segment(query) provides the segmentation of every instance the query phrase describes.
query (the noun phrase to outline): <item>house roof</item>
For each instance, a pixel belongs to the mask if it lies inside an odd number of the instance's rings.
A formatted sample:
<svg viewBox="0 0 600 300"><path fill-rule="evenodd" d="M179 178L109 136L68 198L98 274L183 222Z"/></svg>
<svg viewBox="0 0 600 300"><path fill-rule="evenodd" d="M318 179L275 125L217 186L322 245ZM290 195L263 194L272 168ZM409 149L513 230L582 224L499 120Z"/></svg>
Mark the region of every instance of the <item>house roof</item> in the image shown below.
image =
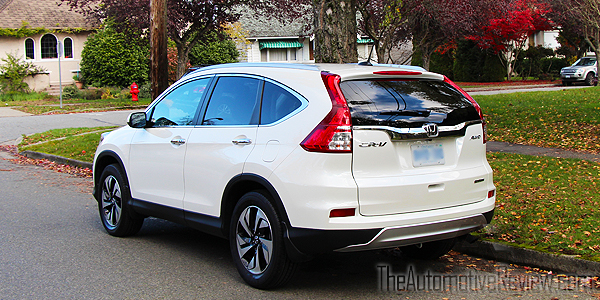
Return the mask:
<svg viewBox="0 0 600 300"><path fill-rule="evenodd" d="M244 10L240 11L240 17L239 21L244 29L248 31L248 38L275 37L294 37L307 36L312 34L312 31L306 30L311 26L307 26L308 24L312 24L312 15L309 15L284 23L274 18L266 17L246 7Z"/></svg>
<svg viewBox="0 0 600 300"><path fill-rule="evenodd" d="M61 0L0 0L0 28L6 28L17 29L22 27L24 21L29 28L64 29L74 28L93 29L95 24L88 21L82 14L70 10L69 6L65 3L61 4Z"/></svg>

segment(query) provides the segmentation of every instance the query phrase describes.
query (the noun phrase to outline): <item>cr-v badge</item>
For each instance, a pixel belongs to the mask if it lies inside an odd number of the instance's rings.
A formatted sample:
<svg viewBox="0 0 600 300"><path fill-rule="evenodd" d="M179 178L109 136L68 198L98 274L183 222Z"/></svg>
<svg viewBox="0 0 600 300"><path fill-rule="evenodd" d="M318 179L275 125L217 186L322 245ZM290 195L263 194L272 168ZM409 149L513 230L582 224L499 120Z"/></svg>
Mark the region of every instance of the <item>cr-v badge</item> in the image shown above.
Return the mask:
<svg viewBox="0 0 600 300"><path fill-rule="evenodd" d="M364 142L360 144L359 143L359 147L382 147L386 145L388 143L386 142Z"/></svg>

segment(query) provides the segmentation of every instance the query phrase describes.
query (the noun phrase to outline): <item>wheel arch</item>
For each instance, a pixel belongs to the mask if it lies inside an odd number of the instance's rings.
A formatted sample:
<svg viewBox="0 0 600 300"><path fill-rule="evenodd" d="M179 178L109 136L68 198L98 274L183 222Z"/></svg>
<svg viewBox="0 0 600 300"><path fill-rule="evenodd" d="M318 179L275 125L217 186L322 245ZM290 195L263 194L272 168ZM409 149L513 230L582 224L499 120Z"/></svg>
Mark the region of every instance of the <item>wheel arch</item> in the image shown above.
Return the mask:
<svg viewBox="0 0 600 300"><path fill-rule="evenodd" d="M119 156L115 152L111 150L105 150L99 154L95 161L93 172L94 183L93 194L94 198L98 201L97 192L98 183L101 175L104 169L109 165L113 164L117 164L119 167L126 185L127 190L129 190L129 183L127 174L123 162Z"/></svg>
<svg viewBox="0 0 600 300"><path fill-rule="evenodd" d="M224 236L228 236L229 229L232 213L238 201L245 193L260 190L266 191L267 195L266 196L272 200L272 204L280 217L282 222L289 224L289 220L285 208L281 199L275 188L271 185L269 181L260 175L252 174L240 174L231 179L224 190L222 198L220 215L222 221L221 226L221 230Z"/></svg>

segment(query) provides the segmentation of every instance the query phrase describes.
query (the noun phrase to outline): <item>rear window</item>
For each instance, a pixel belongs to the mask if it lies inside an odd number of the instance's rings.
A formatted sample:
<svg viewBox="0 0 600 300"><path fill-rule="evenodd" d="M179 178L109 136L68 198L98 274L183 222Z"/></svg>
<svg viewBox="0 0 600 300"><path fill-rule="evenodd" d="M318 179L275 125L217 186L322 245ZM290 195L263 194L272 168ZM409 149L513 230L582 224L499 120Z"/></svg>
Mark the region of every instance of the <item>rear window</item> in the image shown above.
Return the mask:
<svg viewBox="0 0 600 300"><path fill-rule="evenodd" d="M464 97L461 93L448 84L442 81L412 80L354 80L341 82L340 87L346 99L351 112L353 125L378 125L396 127L419 127L426 123L437 123L444 126L451 126L472 120L479 120L479 115L469 100Z"/></svg>

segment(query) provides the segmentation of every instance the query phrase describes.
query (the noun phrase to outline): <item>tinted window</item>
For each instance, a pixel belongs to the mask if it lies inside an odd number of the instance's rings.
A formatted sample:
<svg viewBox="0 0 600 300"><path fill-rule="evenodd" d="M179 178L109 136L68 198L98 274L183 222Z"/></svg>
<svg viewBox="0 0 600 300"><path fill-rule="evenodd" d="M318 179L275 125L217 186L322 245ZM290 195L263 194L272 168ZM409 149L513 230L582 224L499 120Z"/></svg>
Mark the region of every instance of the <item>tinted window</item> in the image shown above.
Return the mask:
<svg viewBox="0 0 600 300"><path fill-rule="evenodd" d="M472 104L458 91L443 81L429 81L407 80L402 81L382 80L343 81L340 86L351 111L353 125L382 125L396 127L417 127L425 123L433 122L443 125L455 125L470 120L478 120L479 116Z"/></svg>
<svg viewBox="0 0 600 300"><path fill-rule="evenodd" d="M262 101L261 118L261 124L268 124L273 123L283 118L301 106L301 101L294 96L292 94L281 87L269 82L265 82Z"/></svg>
<svg viewBox="0 0 600 300"><path fill-rule="evenodd" d="M254 78L242 77L233 77L225 76L219 78L211 97L202 123L204 125L249 125L258 123L258 116L257 103L260 80Z"/></svg>
<svg viewBox="0 0 600 300"><path fill-rule="evenodd" d="M153 108L150 121L154 123L154 127L185 125L192 125L194 117L210 78L205 78L186 83L178 87L172 91L165 97Z"/></svg>

